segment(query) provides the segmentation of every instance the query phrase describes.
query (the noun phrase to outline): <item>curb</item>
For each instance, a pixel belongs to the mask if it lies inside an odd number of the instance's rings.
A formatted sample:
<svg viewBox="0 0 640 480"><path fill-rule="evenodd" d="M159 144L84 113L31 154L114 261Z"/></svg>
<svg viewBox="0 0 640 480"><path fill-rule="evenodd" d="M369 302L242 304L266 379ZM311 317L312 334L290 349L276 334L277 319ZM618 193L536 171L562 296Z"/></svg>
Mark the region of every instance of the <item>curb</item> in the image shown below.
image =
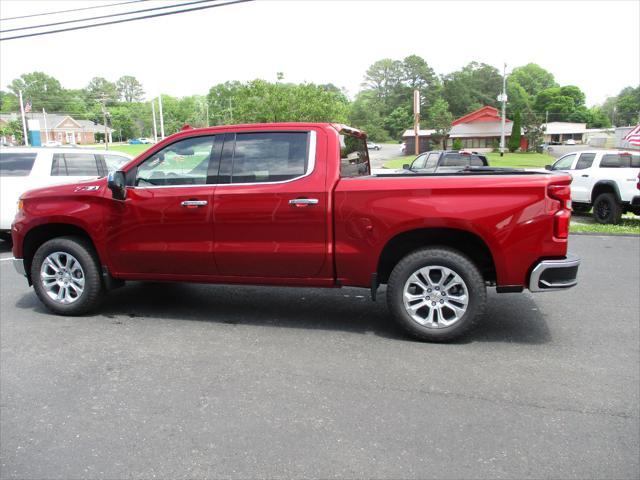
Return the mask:
<svg viewBox="0 0 640 480"><path fill-rule="evenodd" d="M570 236L574 235L579 236L600 236L621 237L640 238L640 234L617 233L597 232L570 232Z"/></svg>

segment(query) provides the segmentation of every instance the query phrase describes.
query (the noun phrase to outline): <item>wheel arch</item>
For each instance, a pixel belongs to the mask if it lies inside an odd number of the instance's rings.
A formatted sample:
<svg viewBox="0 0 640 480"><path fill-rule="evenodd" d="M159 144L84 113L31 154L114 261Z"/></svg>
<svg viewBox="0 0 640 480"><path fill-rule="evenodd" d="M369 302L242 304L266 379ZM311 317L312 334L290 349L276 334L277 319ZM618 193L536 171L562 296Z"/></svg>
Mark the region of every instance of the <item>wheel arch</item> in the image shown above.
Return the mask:
<svg viewBox="0 0 640 480"><path fill-rule="evenodd" d="M386 283L394 267L404 256L417 249L432 246L437 246L455 249L468 257L479 269L485 280L491 283L495 283L497 279L495 260L490 249L484 240L476 234L465 230L450 228L421 228L403 232L390 239L384 246L378 259L377 272L377 279L379 283Z"/></svg>
<svg viewBox="0 0 640 480"><path fill-rule="evenodd" d="M592 189L591 200L592 205L598 196L604 193L613 193L615 196L617 201L621 203L621 198L618 186L616 182L611 180L602 180L597 182Z"/></svg>
<svg viewBox="0 0 640 480"><path fill-rule="evenodd" d="M46 242L54 238L69 236L74 236L83 238L90 244L99 260L100 256L97 248L87 231L80 226L68 223L46 223L34 227L27 232L22 243L22 253L25 268L29 282L31 282L31 267L33 258L38 248Z"/></svg>

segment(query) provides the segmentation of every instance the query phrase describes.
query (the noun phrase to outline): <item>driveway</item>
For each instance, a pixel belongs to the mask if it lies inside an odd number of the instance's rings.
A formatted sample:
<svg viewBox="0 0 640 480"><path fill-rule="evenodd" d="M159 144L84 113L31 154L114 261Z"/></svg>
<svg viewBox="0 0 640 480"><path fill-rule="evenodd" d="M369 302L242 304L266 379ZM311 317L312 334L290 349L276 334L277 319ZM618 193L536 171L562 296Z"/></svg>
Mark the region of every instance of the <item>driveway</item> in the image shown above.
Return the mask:
<svg viewBox="0 0 640 480"><path fill-rule="evenodd" d="M390 159L395 158L401 156L400 149L400 144L378 144L381 148L379 151L369 150L370 163L372 169L378 169L382 168L384 163Z"/></svg>
<svg viewBox="0 0 640 480"><path fill-rule="evenodd" d="M84 318L49 315L11 265L9 251L0 252L0 476L4 478L390 478L602 478L635 479L639 478L640 298L640 243L637 238L579 236L570 238L571 250L583 258L578 287L565 292L489 295L489 308L479 327L461 341L446 345L419 343L407 339L388 319L383 290L373 303L364 289L319 290L147 283L133 283L112 293L98 314Z"/></svg>

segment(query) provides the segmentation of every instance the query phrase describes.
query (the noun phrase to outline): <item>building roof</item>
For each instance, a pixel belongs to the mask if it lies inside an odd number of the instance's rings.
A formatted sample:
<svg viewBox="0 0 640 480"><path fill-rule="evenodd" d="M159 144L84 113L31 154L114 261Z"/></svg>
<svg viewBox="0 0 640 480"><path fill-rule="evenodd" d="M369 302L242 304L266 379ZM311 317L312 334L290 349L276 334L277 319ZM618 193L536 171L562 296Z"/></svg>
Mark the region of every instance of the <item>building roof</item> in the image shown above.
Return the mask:
<svg viewBox="0 0 640 480"><path fill-rule="evenodd" d="M420 129L419 132L419 136L431 136L435 134L437 130L429 129ZM405 137L415 137L415 133L413 129L409 129L404 132L402 136Z"/></svg>
<svg viewBox="0 0 640 480"><path fill-rule="evenodd" d="M47 128L52 131L57 129L66 119L69 119L78 126L70 127L81 131L97 133L104 133L104 125L98 124L94 124L93 121L84 119L76 119L69 115L53 113L47 113L46 116ZM44 115L39 112L30 112L25 114L26 120L39 120L41 130L44 130ZM11 121L22 118L19 113L2 113L0 116L0 120ZM108 128L108 132L114 132L113 128ZM61 129L70 129L68 128L62 127Z"/></svg>
<svg viewBox="0 0 640 480"><path fill-rule="evenodd" d="M555 134L582 134L587 131L586 127L586 123L580 123L558 122L551 122L542 125L546 128L545 129L544 133L548 135Z"/></svg>
<svg viewBox="0 0 640 480"><path fill-rule="evenodd" d="M477 123L492 122L501 122L501 116L497 109L488 105L477 110L457 119L452 122L452 126L455 126L461 124ZM510 123L510 120L506 119L506 123Z"/></svg>
<svg viewBox="0 0 640 480"><path fill-rule="evenodd" d="M453 125L448 135L453 138L468 138L477 137L481 138L486 137L499 137L501 134L501 125L500 121L496 122L465 123ZM505 136L510 136L513 125L512 123L505 123Z"/></svg>

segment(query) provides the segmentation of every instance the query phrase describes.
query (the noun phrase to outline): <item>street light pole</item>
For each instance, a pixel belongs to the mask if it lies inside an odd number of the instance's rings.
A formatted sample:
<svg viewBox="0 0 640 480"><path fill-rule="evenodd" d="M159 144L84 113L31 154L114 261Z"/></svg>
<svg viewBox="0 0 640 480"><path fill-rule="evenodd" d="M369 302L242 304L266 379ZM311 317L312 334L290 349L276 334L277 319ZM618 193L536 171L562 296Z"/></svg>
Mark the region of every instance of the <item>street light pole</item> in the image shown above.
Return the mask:
<svg viewBox="0 0 640 480"><path fill-rule="evenodd" d="M500 154L501 158L504 154L505 146L505 126L506 104L507 100L506 89L506 64L505 62L503 72L503 80L502 93L498 96L498 100L502 102L501 128L500 149Z"/></svg>
<svg viewBox="0 0 640 480"><path fill-rule="evenodd" d="M154 143L157 143L158 139L157 134L157 126L156 122L155 105L155 99L152 99L151 104L152 109L153 125Z"/></svg>
<svg viewBox="0 0 640 480"><path fill-rule="evenodd" d="M161 133L161 139L165 139L164 124L163 117L162 98L162 94L160 94L158 98L159 104L160 127Z"/></svg>

